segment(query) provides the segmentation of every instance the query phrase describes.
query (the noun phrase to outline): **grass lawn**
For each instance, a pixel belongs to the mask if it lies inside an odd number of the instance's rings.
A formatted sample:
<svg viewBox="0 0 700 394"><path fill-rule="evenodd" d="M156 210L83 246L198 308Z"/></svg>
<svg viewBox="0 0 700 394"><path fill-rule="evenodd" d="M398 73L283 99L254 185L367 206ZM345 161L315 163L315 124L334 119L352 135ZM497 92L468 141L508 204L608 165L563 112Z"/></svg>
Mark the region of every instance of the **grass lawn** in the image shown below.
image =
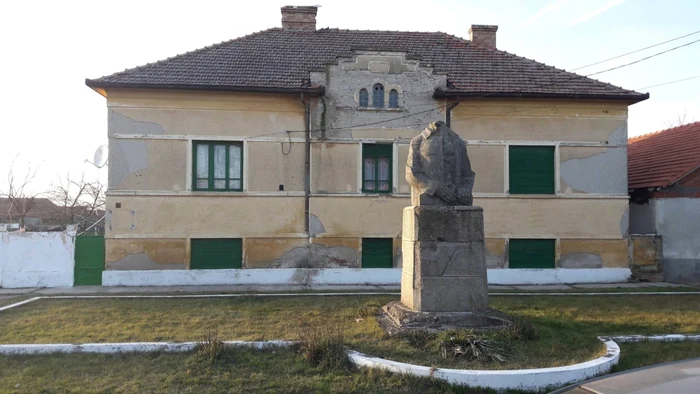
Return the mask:
<svg viewBox="0 0 700 394"><path fill-rule="evenodd" d="M200 340L213 331L223 340L297 339L300 326L306 323L340 326L344 329L345 340L350 348L375 356L439 367L500 369L559 366L589 360L602 354L605 347L595 338L600 335L680 333L700 333L700 296L663 296L644 295L639 296L553 297L492 297L489 302L492 307L513 315L531 319L540 334L536 341L514 341L507 343L510 359L502 364L470 362L442 358L437 351L423 352L402 339L385 337L374 318L370 317L359 323L354 322L363 306L377 307L394 300L397 296L261 297L184 299L91 299L41 300L0 313L0 343L61 343Z"/></svg>
<svg viewBox="0 0 700 394"><path fill-rule="evenodd" d="M327 371L311 366L292 350L284 349L260 351L247 349L233 349L228 363L209 364L196 359L192 354L168 354L164 353L142 354L99 355L82 354L66 355L0 357L0 393L70 392L137 393L153 392L184 393L235 393L239 392L262 393L330 393L334 392L357 393L448 393L495 394L492 390L455 387L435 380L396 375L374 370ZM700 343L640 343L623 345L621 362L614 372L682 358L697 357L700 353Z"/></svg>

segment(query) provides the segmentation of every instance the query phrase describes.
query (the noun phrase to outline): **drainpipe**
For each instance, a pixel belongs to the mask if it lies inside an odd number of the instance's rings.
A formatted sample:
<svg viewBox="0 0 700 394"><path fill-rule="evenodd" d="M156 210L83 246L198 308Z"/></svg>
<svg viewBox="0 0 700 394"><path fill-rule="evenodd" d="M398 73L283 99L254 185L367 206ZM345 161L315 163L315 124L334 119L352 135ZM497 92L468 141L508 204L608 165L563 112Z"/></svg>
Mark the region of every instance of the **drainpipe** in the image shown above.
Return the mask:
<svg viewBox="0 0 700 394"><path fill-rule="evenodd" d="M446 107L446 118L445 122L447 127L451 127L451 110L458 105L461 102L457 101L456 102L449 104Z"/></svg>
<svg viewBox="0 0 700 394"><path fill-rule="evenodd" d="M309 219L310 211L310 153L311 149L310 134L310 102L305 98L302 92L300 99L305 108L305 117L304 121L305 125L305 172L304 176L305 198L305 231L309 239L310 237L310 223Z"/></svg>

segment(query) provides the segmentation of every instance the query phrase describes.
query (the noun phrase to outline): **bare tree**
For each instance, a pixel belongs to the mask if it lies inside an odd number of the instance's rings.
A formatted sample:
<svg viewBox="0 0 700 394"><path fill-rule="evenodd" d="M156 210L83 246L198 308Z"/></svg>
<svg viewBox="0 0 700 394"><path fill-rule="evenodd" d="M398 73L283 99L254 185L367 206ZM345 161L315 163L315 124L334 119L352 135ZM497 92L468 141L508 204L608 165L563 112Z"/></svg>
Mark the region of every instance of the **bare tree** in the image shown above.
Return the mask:
<svg viewBox="0 0 700 394"><path fill-rule="evenodd" d="M30 185L36 176L38 169L33 169L30 163L25 173L23 176L16 173L14 164L19 154L12 162L7 177L7 181L6 190L0 190L0 197L7 199L7 206L0 215L5 217L11 223L19 220L20 231L24 231L25 225L25 218L35 205L36 198L41 195L41 192L36 192L32 191Z"/></svg>
<svg viewBox="0 0 700 394"><path fill-rule="evenodd" d="M53 184L47 195L56 206L63 225L76 225L78 229L85 229L101 219L101 210L103 210L105 205L105 186L98 179L90 181L86 179L83 173L79 178L73 177L69 173L64 177L59 177L58 182Z"/></svg>
<svg viewBox="0 0 700 394"><path fill-rule="evenodd" d="M678 114L676 118L669 121L666 121L665 124L667 128L672 128L684 125L689 123L693 123L695 121L694 118L692 118L688 119L687 112L688 111L684 110L682 115Z"/></svg>

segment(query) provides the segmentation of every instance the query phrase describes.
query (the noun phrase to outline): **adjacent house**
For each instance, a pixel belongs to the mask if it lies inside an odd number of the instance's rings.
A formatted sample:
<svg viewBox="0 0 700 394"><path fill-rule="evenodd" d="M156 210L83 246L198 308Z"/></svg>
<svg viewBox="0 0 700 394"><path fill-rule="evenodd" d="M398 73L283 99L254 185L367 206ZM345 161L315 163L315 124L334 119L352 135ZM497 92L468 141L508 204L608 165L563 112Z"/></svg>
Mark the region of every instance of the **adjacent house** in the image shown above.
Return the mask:
<svg viewBox="0 0 700 394"><path fill-rule="evenodd" d="M47 198L37 197L20 199L0 198L0 231L10 231L19 230L21 221L23 218L26 231L64 231L67 225L72 224L77 226L78 232L89 228L90 233L100 233L104 231L103 226L99 223L104 214L102 209L93 209L80 206L71 207L58 205Z"/></svg>
<svg viewBox="0 0 700 394"><path fill-rule="evenodd" d="M433 121L443 120L467 141L469 156L476 175L474 204L484 207L490 281L496 282L621 280L629 277L628 244L627 140L628 106L650 97L562 70L497 49L497 25L471 25L469 40L438 32L362 31L316 27L317 7L281 7L283 25L100 78L86 80L87 85L106 98L108 110L109 164L106 234L106 283L159 283L197 277L208 269L220 269L220 282L231 272L263 273L268 284L277 275L334 275L372 284L372 277L391 271L391 280L399 283L399 272L376 269L401 267L401 210L410 203L410 191L404 175L410 140Z"/></svg>
<svg viewBox="0 0 700 394"><path fill-rule="evenodd" d="M633 233L658 235L661 239L661 255L663 262L663 277L665 281L695 285L700 284L700 207L700 121L629 139L628 149L630 202L630 229Z"/></svg>

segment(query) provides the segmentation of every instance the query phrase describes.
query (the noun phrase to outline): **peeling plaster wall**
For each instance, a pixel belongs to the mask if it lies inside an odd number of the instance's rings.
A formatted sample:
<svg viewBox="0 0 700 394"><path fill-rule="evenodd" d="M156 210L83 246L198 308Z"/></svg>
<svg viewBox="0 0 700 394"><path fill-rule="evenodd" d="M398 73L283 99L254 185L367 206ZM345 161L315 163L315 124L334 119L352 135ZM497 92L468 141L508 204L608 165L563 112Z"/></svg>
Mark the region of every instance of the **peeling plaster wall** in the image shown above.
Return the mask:
<svg viewBox="0 0 700 394"><path fill-rule="evenodd" d="M75 245L74 240L75 232L50 232L0 233L0 288L62 287L72 287L74 282L74 261Z"/></svg>
<svg viewBox="0 0 700 394"><path fill-rule="evenodd" d="M468 145L467 150L472 168L476 175L474 187L474 193L504 193L504 165L505 146Z"/></svg>
<svg viewBox="0 0 700 394"><path fill-rule="evenodd" d="M247 150L248 157L247 161L248 191L279 191L279 185L284 185L284 191L304 191L304 177L305 155L303 143L274 142L249 142Z"/></svg>
<svg viewBox="0 0 700 394"><path fill-rule="evenodd" d="M410 204L410 199L386 196L370 198L352 197L328 197L312 197L310 206L312 214L316 216L326 230L324 237L381 237L394 238L400 234L402 227L402 209Z"/></svg>
<svg viewBox="0 0 700 394"><path fill-rule="evenodd" d="M359 144L319 143L313 143L311 151L312 160L311 167L311 191L322 193L358 193L358 155Z"/></svg>
<svg viewBox="0 0 700 394"><path fill-rule="evenodd" d="M283 237L291 235L297 236L304 233L304 197L253 197L210 193L202 196L107 196L107 208L111 216L106 224L106 238L122 237L127 238L177 238L190 237L195 238L216 236L221 237ZM116 208L116 202L121 202L121 208Z"/></svg>
<svg viewBox="0 0 700 394"><path fill-rule="evenodd" d="M508 260L507 255L507 245L505 239L485 239L486 256L486 260L487 268L491 269L500 268L505 268Z"/></svg>
<svg viewBox="0 0 700 394"><path fill-rule="evenodd" d="M178 191L185 190L187 185L186 175L187 151L187 142L174 140L150 140L120 139L110 138L109 145L109 190L165 190Z"/></svg>
<svg viewBox="0 0 700 394"><path fill-rule="evenodd" d="M474 204L484 208L484 215L486 236L490 238L544 238L615 239L623 239L623 235L620 231L620 223L627 209L627 201L622 199L566 199L546 198L534 199L494 198L477 198ZM368 237L395 237L399 235L402 227L401 220L402 209L409 204L409 199L386 196L376 198L330 197L311 197L311 211L324 226L327 236ZM345 212L352 212L352 215L339 214L339 206ZM605 215L589 214L597 211L607 212Z"/></svg>
<svg viewBox="0 0 700 394"><path fill-rule="evenodd" d="M586 193L609 194L627 194L627 149L623 147L616 148L596 147L560 147L560 157L561 191L565 194Z"/></svg>
<svg viewBox="0 0 700 394"><path fill-rule="evenodd" d="M287 139L287 130L304 130L304 106L300 103L298 95L195 92L116 90L108 90L107 103L110 113L109 135L122 134L152 134L175 135L220 136L249 136L272 135L282 139ZM118 114L129 119L120 120Z"/></svg>
<svg viewBox="0 0 700 394"><path fill-rule="evenodd" d="M186 259L187 239L105 239L105 257L106 269L121 270L169 269L186 269Z"/></svg>
<svg viewBox="0 0 700 394"><path fill-rule="evenodd" d="M597 101L549 100L473 99L462 103L452 110L451 122L454 130L467 140L554 141L577 141L606 142L610 145L626 145L627 107L625 103Z"/></svg>
<svg viewBox="0 0 700 394"><path fill-rule="evenodd" d="M559 268L625 268L629 267L628 256L628 243L627 239L613 240L587 239L562 239L560 242L560 256L556 265Z"/></svg>
<svg viewBox="0 0 700 394"><path fill-rule="evenodd" d="M354 127L342 130L321 131L313 133L314 138L320 139L337 138L412 138L429 123L438 120L444 120L444 111L424 111L445 103L432 98L435 87L446 87L446 76L433 73L432 68L420 67L417 60L406 59L405 53L373 51L357 51L352 57L338 60L338 64L327 65L324 72L311 72L311 81L323 85L327 88L323 101L314 106L312 116L313 129L328 129L358 125L394 119L379 126ZM365 108L359 109L359 91L363 88L368 89L370 106L373 100L372 89L377 82L385 86L385 104L383 109ZM399 93L399 109L388 109L389 91L395 88ZM415 116L396 119L411 114Z"/></svg>
<svg viewBox="0 0 700 394"><path fill-rule="evenodd" d="M490 238L560 238L599 239L623 239L620 224L627 210L627 200L621 199L601 199L515 198L475 198L475 205L481 206L484 210L484 215L486 236Z"/></svg>

